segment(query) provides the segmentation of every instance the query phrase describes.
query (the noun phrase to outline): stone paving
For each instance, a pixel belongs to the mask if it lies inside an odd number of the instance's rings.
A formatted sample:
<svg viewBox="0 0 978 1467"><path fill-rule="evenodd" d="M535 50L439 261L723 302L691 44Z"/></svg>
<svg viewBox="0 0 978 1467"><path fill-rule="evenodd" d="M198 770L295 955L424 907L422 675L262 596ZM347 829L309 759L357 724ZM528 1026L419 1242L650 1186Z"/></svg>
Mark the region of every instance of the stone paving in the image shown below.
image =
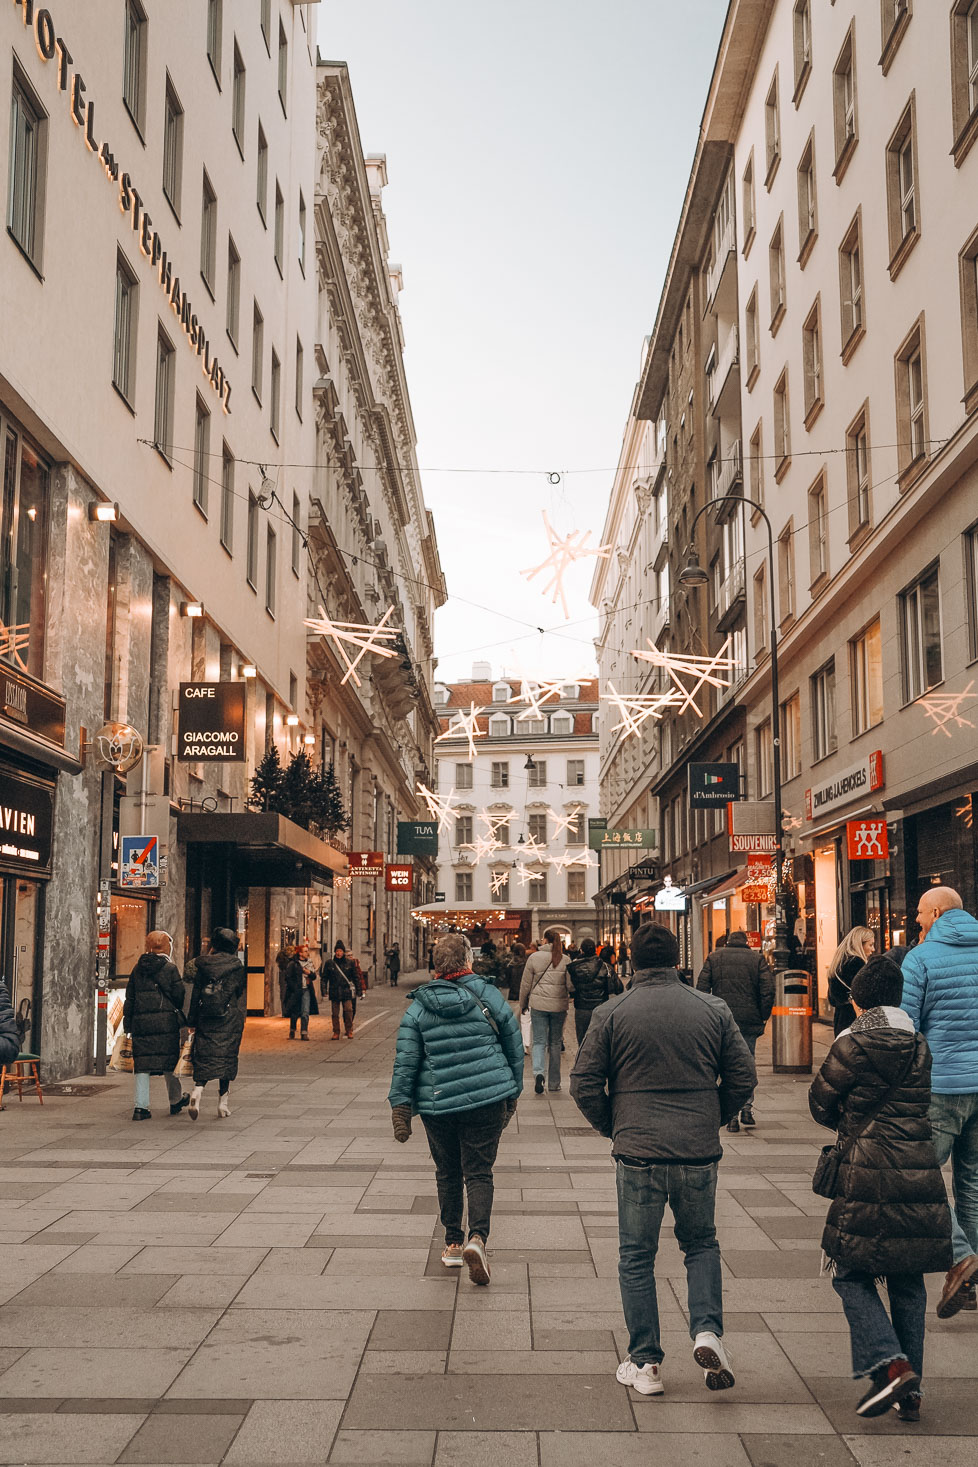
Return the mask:
<svg viewBox="0 0 978 1467"><path fill-rule="evenodd" d="M625 1348L617 1284L614 1181L606 1143L588 1130L567 1093L525 1097L499 1151L489 1290L442 1270L433 1173L420 1126L406 1147L393 1142L386 1099L396 1026L408 995L403 988L370 991L354 1041L329 1042L327 1021L313 1019L311 1044L287 1043L283 1020L250 1020L230 1119L219 1122L211 1086L200 1121L168 1117L161 1081L153 1081L153 1121L134 1125L129 1076L81 1081L87 1095L8 1102L0 1121L0 1464L401 1464L405 1467L646 1467L807 1467L972 1466L978 1442L978 1323L966 1315L942 1325L930 1313L924 1419L918 1427L855 1418L845 1321L828 1281L818 1277L822 1202L810 1192L810 1170L824 1136L807 1117L806 1080L774 1076L762 1041L757 1134L725 1138L718 1207L725 1282L726 1335L738 1376L735 1390L711 1396L690 1355L681 1257L667 1228L658 1261L667 1394L650 1400L617 1385L613 1374Z"/></svg>

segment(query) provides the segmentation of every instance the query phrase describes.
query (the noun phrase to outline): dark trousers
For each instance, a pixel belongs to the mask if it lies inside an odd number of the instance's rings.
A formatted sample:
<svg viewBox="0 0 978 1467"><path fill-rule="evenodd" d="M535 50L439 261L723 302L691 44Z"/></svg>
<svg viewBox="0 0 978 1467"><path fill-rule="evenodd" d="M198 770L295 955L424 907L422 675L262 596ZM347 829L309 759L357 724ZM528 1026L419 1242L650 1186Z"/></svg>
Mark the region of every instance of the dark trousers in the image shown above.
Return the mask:
<svg viewBox="0 0 978 1467"><path fill-rule="evenodd" d="M334 1000L331 1004L331 1014L333 1035L338 1036L340 1032L339 1016L342 1008L345 1031L348 1035L352 1032L354 1005L352 1000L346 1000L341 1003Z"/></svg>
<svg viewBox="0 0 978 1467"><path fill-rule="evenodd" d="M593 1014L593 1009L583 1008L575 1008L574 1012L577 1043L579 1049L582 1044L590 1024Z"/></svg>
<svg viewBox="0 0 978 1467"><path fill-rule="evenodd" d="M463 1189L468 1202L468 1235L488 1239L493 1196L493 1167L506 1113L505 1102L501 1101L471 1110L437 1115L421 1115L435 1167L441 1220L447 1245L464 1243L463 1218Z"/></svg>

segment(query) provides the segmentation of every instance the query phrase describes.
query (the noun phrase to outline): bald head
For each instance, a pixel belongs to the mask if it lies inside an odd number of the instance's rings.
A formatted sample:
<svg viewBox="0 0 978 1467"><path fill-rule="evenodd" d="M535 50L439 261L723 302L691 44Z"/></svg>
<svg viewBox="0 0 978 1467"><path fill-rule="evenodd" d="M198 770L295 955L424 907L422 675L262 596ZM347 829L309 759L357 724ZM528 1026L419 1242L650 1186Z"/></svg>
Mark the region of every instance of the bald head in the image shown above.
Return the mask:
<svg viewBox="0 0 978 1467"><path fill-rule="evenodd" d="M154 930L147 935L146 944L146 953L169 955L172 949L172 940L169 934L161 930Z"/></svg>
<svg viewBox="0 0 978 1467"><path fill-rule="evenodd" d="M916 915L918 924L925 938L935 921L946 911L964 908L960 894L950 887L936 886L927 889L920 898Z"/></svg>

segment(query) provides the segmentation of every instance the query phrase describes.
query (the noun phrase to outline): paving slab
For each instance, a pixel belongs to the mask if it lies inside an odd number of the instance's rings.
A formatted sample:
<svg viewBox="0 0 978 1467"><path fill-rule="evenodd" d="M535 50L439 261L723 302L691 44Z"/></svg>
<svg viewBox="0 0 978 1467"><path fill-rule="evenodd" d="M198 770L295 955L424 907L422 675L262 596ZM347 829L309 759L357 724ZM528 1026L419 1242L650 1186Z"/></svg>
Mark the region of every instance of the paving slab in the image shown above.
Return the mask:
<svg viewBox="0 0 978 1467"><path fill-rule="evenodd" d="M650 1454L648 1438L599 1432L561 1433L540 1433L540 1467L638 1467L688 1467L751 1467L750 1461L737 1435L732 1433L713 1433L699 1440L686 1434L661 1433L656 1436L654 1454Z"/></svg>
<svg viewBox="0 0 978 1467"><path fill-rule="evenodd" d="M142 1423L144 1416L119 1412L91 1416L72 1413L25 1413L15 1415L0 1414L0 1462L23 1464L113 1464Z"/></svg>
<svg viewBox="0 0 978 1467"><path fill-rule="evenodd" d="M626 1393L611 1376L579 1376L548 1379L546 1390L541 1390L539 1378L496 1373L461 1377L408 1374L388 1377L382 1393L369 1378L360 1377L351 1395L343 1426L362 1429L384 1429L397 1426L425 1430L582 1430L596 1428L628 1432L635 1428Z"/></svg>
<svg viewBox="0 0 978 1467"><path fill-rule="evenodd" d="M344 1400L352 1385L374 1320L371 1311L330 1311L324 1318L306 1311L229 1310L167 1392L168 1398L240 1395L257 1399Z"/></svg>
<svg viewBox="0 0 978 1467"><path fill-rule="evenodd" d="M537 1438L535 1432L461 1432L445 1431L439 1433L433 1467L504 1467L538 1467L538 1455Z"/></svg>
<svg viewBox="0 0 978 1467"><path fill-rule="evenodd" d="M326 1461L343 1412L343 1402L303 1400L298 1406L294 1401L257 1400L251 1407L224 1461L230 1467L269 1467L273 1464L320 1464Z"/></svg>
<svg viewBox="0 0 978 1467"><path fill-rule="evenodd" d="M127 1398L161 1397L180 1372L192 1352L190 1348L177 1349L145 1348L130 1350L112 1348L32 1347L0 1376L0 1396L97 1397L122 1403Z"/></svg>
<svg viewBox="0 0 978 1467"><path fill-rule="evenodd" d="M432 1462L436 1440L435 1431L388 1430L384 1431L358 1431L344 1428L337 1436L328 1460L330 1464L354 1464L358 1467L398 1467L428 1467Z"/></svg>
<svg viewBox="0 0 978 1467"><path fill-rule="evenodd" d="M150 1415L132 1438L118 1460L120 1464L217 1464L222 1462L243 1420L243 1415L222 1414Z"/></svg>

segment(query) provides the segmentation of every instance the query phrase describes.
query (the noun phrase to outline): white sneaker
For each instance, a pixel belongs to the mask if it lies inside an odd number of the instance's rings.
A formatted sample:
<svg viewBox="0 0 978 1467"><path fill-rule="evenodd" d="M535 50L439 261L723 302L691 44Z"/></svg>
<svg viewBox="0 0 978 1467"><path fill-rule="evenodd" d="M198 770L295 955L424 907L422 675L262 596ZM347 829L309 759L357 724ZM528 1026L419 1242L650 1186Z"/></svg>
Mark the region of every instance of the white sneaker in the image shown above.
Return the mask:
<svg viewBox="0 0 978 1467"><path fill-rule="evenodd" d="M191 1120L195 1121L198 1117L203 1091L203 1086L197 1086L191 1091L188 1108L188 1114Z"/></svg>
<svg viewBox="0 0 978 1467"><path fill-rule="evenodd" d="M721 1340L714 1332L703 1332L697 1334L694 1341L693 1358L704 1371L706 1386L712 1391L731 1388L735 1383L731 1360L724 1347Z"/></svg>
<svg viewBox="0 0 978 1467"><path fill-rule="evenodd" d="M218 1109L217 1113L219 1118L227 1118L230 1114L229 1097L229 1093L225 1093L219 1097Z"/></svg>
<svg viewBox="0 0 978 1467"><path fill-rule="evenodd" d="M616 1370L616 1380L623 1385L630 1386L643 1395L662 1394L664 1389L659 1365L651 1362L640 1368L627 1357Z"/></svg>

